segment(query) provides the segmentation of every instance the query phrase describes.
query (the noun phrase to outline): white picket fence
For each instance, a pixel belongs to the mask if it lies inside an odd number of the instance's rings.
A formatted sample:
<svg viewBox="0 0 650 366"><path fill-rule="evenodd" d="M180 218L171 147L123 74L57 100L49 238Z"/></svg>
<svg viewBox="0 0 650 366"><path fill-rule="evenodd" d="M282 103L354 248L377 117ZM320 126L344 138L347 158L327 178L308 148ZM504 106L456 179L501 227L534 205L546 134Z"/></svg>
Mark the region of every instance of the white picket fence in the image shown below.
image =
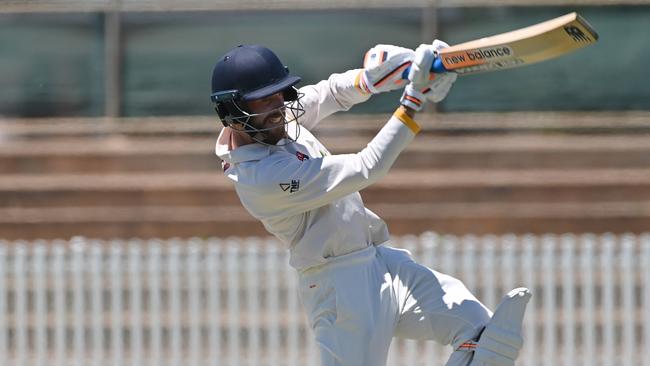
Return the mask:
<svg viewBox="0 0 650 366"><path fill-rule="evenodd" d="M296 274L287 266L287 252L271 239L218 239L101 241L76 238L70 241L0 242L0 365L105 366L177 365L200 366L318 365L317 351L305 321L295 288ZM392 245L410 249L421 263L458 277L488 306L495 307L505 290L521 285L532 287L534 295L525 318L525 347L517 365L650 365L650 235L474 236L439 236L429 233L419 236L397 238ZM433 343L396 340L390 350L389 365L443 365L449 350Z"/></svg>

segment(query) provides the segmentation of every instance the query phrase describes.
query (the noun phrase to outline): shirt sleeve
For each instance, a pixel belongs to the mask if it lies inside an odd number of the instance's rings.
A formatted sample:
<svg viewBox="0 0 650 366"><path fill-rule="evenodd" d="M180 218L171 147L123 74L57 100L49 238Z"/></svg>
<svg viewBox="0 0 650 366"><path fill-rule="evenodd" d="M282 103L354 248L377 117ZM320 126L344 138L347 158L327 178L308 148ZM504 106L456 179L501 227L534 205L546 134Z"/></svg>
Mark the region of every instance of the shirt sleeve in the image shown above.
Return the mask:
<svg viewBox="0 0 650 366"><path fill-rule="evenodd" d="M252 215L259 219L273 217L288 217L320 207L369 186L387 173L399 154L409 143L419 131L417 123L399 109L365 148L360 153L335 155L301 160L288 153L276 153L261 161L251 162L249 167L240 167L240 178L235 187L242 202Z"/></svg>
<svg viewBox="0 0 650 366"><path fill-rule="evenodd" d="M365 101L369 99L370 95L364 91L359 85L359 79L364 69L354 69L341 74L333 74L327 79L316 84L303 87L299 89L299 93L303 93L304 96L301 101L305 110L305 115L301 118L300 122L305 128L310 129L316 126L321 120L334 113L340 111L348 110L354 105Z"/></svg>

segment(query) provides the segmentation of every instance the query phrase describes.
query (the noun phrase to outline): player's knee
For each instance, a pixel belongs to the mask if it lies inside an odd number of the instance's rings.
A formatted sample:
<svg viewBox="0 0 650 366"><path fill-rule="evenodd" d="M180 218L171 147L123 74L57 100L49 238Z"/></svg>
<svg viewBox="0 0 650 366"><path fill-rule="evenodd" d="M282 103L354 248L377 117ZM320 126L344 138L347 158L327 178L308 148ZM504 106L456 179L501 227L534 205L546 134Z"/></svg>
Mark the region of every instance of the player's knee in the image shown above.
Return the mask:
<svg viewBox="0 0 650 366"><path fill-rule="evenodd" d="M452 323L449 328L450 332L446 335L446 339L442 340L442 344L451 344L455 349L464 342L477 339L481 332L490 321L492 313L481 302L476 299L460 280L447 275L436 273L445 293L444 299L445 304L449 310L449 315L448 319Z"/></svg>
<svg viewBox="0 0 650 366"><path fill-rule="evenodd" d="M458 327L450 343L455 349L462 344L467 341L477 340L483 330L489 322L491 314L480 302L471 300L465 300L460 305L462 309L463 319L463 324Z"/></svg>
<svg viewBox="0 0 650 366"><path fill-rule="evenodd" d="M474 344L479 338L485 326L484 325L480 325L476 327L468 323L457 331L450 345L454 351L454 352L467 353L467 351L474 351L470 348L463 348L467 344Z"/></svg>

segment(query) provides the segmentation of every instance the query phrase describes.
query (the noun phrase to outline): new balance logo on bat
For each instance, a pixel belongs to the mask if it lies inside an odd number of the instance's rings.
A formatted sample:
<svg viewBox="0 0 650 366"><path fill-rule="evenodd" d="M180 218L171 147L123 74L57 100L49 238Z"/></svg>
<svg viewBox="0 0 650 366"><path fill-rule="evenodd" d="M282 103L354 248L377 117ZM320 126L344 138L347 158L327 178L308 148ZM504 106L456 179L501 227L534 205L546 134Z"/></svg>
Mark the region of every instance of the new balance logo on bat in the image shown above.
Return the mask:
<svg viewBox="0 0 650 366"><path fill-rule="evenodd" d="M471 50L463 51L444 56L444 61L450 65L461 65L483 63L487 60L508 57L512 56L514 53L511 47L504 45L500 46Z"/></svg>
<svg viewBox="0 0 650 366"><path fill-rule="evenodd" d="M572 37L572 39L576 42L591 42L591 39L586 35L582 32L582 30L577 27L573 26L565 26L564 29L567 34Z"/></svg>

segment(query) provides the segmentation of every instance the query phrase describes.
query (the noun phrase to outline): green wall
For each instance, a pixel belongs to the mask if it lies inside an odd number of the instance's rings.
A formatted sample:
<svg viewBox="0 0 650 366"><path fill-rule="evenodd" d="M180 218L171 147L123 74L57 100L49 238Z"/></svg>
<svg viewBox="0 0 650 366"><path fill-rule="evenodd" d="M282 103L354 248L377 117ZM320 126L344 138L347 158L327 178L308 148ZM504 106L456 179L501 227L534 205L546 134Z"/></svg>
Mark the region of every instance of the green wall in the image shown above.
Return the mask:
<svg viewBox="0 0 650 366"><path fill-rule="evenodd" d="M0 15L0 115L35 117L65 115L100 115L103 111L103 37L99 25L101 18L95 14L76 14L56 15L31 14L27 15Z"/></svg>
<svg viewBox="0 0 650 366"><path fill-rule="evenodd" d="M327 77L331 73L361 66L364 52L378 42L414 47L421 42L421 15L418 9L360 10L301 11L242 11L191 13L127 13L122 16L124 49L122 114L129 116L162 115L203 115L212 113L208 95L211 69L218 57L237 44L256 43L267 45L277 52L293 73L301 75L305 83L312 83ZM440 107L445 111L557 110L611 110L650 109L650 74L646 67L650 52L646 38L650 32L650 6L579 7L545 7L443 8L438 14L441 38L453 44L514 29L577 10L600 32L599 44L558 59L524 68L460 78L448 98ZM103 114L103 17L99 14L0 15L0 116L94 116ZM373 97L370 102L353 108L354 113L389 112L395 107L400 92Z"/></svg>

